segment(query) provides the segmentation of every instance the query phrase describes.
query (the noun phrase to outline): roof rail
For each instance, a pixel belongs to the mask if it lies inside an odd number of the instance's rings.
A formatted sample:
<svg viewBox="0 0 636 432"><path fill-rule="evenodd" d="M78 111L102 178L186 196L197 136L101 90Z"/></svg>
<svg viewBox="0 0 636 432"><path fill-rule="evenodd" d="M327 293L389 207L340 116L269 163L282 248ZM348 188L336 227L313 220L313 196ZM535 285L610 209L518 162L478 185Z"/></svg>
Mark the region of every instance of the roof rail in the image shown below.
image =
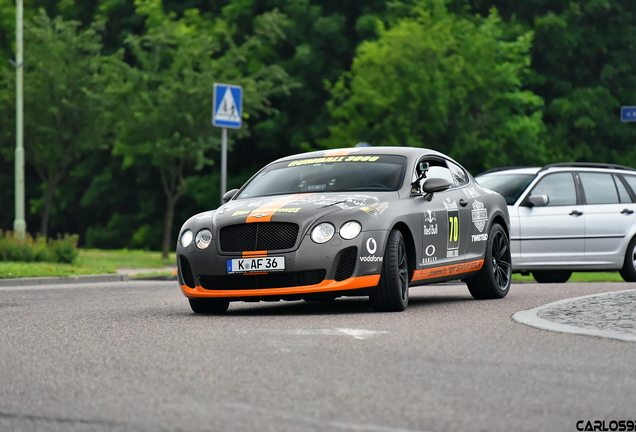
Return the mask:
<svg viewBox="0 0 636 432"><path fill-rule="evenodd" d="M539 171L539 172L555 167L579 167L598 168L619 169L632 171L636 171L636 169L628 166L616 164L606 163L584 162L565 162L561 163L554 163L543 166Z"/></svg>
<svg viewBox="0 0 636 432"><path fill-rule="evenodd" d="M488 169L476 175L475 177L482 175L500 171L523 168L529 168L526 166L507 166L503 167L499 167Z"/></svg>

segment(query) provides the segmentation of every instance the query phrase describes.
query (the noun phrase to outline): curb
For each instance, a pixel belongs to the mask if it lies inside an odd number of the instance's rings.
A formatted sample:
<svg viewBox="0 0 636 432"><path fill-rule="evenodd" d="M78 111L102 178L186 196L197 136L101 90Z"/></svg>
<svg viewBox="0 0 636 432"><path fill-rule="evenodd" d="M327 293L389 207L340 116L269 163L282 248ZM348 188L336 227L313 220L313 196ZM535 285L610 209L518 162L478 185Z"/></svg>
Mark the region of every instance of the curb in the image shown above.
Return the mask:
<svg viewBox="0 0 636 432"><path fill-rule="evenodd" d="M103 274L101 275L81 275L66 277L42 277L18 278L0 279L0 288L5 287L23 286L42 285L50 285L74 283L92 283L115 282L129 281L128 275L116 274Z"/></svg>
<svg viewBox="0 0 636 432"><path fill-rule="evenodd" d="M552 321L539 317L538 313L543 310L557 307L561 305L578 301L589 298L608 296L619 293L636 292L636 290L625 290L600 293L565 299L536 307L532 309L520 311L513 314L511 318L515 321L519 323L543 330L562 333L566 333L612 339L625 341L636 342L636 335L607 329L602 329L586 328L568 324L564 324Z"/></svg>

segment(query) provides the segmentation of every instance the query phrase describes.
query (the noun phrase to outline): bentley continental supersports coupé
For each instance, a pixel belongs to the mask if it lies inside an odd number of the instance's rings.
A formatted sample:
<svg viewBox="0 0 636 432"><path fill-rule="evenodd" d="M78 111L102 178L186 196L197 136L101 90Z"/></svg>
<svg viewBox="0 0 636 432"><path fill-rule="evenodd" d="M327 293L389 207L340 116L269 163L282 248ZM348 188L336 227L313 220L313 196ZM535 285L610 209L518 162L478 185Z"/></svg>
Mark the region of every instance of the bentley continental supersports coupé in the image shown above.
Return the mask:
<svg viewBox="0 0 636 432"><path fill-rule="evenodd" d="M465 169L446 155L429 149L406 147L356 147L312 152L285 157L266 165L239 189L228 191L218 209L197 214L182 224L177 243L178 279L194 313L224 313L232 301L329 300L342 296L368 296L374 311L402 311L408 306L409 287L452 280L463 280L475 299L500 299L508 293L511 282L511 261L508 212L505 200L497 193L479 186Z"/></svg>

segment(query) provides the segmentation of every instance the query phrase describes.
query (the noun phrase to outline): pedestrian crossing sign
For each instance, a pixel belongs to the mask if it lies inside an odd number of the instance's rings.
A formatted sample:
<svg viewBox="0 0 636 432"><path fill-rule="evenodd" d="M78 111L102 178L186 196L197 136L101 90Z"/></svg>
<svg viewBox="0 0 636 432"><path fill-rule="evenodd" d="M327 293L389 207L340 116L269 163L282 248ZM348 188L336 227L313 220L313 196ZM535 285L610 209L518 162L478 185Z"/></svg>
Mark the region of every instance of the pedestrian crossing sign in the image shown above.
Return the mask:
<svg viewBox="0 0 636 432"><path fill-rule="evenodd" d="M241 128L242 114L242 87L234 85L214 83L212 122L213 126L227 128Z"/></svg>

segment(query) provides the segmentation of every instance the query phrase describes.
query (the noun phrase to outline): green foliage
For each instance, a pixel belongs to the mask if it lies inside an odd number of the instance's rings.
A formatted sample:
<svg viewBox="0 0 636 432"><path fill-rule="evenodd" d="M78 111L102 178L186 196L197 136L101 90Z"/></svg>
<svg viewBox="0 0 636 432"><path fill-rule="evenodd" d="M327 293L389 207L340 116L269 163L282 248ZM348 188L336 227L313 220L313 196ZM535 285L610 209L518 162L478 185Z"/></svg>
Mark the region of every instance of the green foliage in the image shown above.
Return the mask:
<svg viewBox="0 0 636 432"><path fill-rule="evenodd" d="M636 125L619 121L620 106L636 104L636 11L633 0L558 1L532 0L374 0L339 2L328 0L157 0L80 2L76 0L30 0L25 3L25 120L27 224L57 232L80 232L82 241L95 247L160 249L164 231L172 248L179 223L195 213L218 206L220 193L220 130L210 125L212 83L219 82L244 85L245 108L244 129L230 131L227 188L237 187L266 162L303 150L352 144L356 142L426 146L445 151L474 171L499 165L570 161L598 161L636 165ZM9 229L13 223L15 126L15 69L6 59L15 57L15 0L0 0L0 69L0 228ZM164 222L172 204L174 223L170 230Z"/></svg>
<svg viewBox="0 0 636 432"><path fill-rule="evenodd" d="M210 100L212 84L216 82L236 84L243 86L243 115L245 119L274 113L269 100L272 96L288 93L293 84L283 69L276 65L269 65L258 62L252 53L265 43L274 41L281 36L281 26L285 18L275 10L254 18L254 35L246 37L242 43L236 43L232 37L229 24L221 20L206 22L196 10L188 10L180 20L172 13L164 13L160 0L137 0L137 12L146 17L147 33L142 36L130 35L126 40L134 59L135 67L128 67L118 90L121 100L116 131L115 154L124 157L124 168L132 165L141 156L147 157L153 167L159 171L161 184L166 197L166 210L164 216L164 233L162 249L166 255L172 245L171 236L175 205L186 191L188 175L214 163L210 156L220 145L219 134L212 134L213 129L210 123ZM235 139L249 135L249 124L231 134ZM135 166L139 169L148 169L148 166Z"/></svg>
<svg viewBox="0 0 636 432"><path fill-rule="evenodd" d="M388 29L381 27L379 40L361 44L351 70L330 87L333 98L328 104L337 123L330 128L331 136L321 143L328 147L350 146L354 142L367 141L374 145L400 145L429 147L449 154L473 169L492 166L542 162L543 156L542 98L522 89L522 81L530 62L528 53L533 35L528 32L511 41L503 40L499 15L494 11L485 19L473 20L461 19L447 12L440 2L434 10L414 9L415 16L401 19Z"/></svg>
<svg viewBox="0 0 636 432"><path fill-rule="evenodd" d="M73 263L79 254L77 247L78 235L65 235L57 239L49 239L48 241L42 237L34 238L27 234L23 239L12 232L4 232L0 231L0 261L39 262L64 263Z"/></svg>
<svg viewBox="0 0 636 432"><path fill-rule="evenodd" d="M26 161L34 167L44 185L42 212L41 235L47 237L48 219L57 187L68 174L69 168L94 150L108 148L108 140L104 138L110 133L108 110L111 105L109 86L116 80L118 63L111 57L101 55L100 23L96 23L81 31L79 22L63 20L60 16L51 20L43 10L32 19L24 22L24 58L24 144ZM0 70L0 98L0 116L12 118L15 112L15 76L12 70Z"/></svg>

